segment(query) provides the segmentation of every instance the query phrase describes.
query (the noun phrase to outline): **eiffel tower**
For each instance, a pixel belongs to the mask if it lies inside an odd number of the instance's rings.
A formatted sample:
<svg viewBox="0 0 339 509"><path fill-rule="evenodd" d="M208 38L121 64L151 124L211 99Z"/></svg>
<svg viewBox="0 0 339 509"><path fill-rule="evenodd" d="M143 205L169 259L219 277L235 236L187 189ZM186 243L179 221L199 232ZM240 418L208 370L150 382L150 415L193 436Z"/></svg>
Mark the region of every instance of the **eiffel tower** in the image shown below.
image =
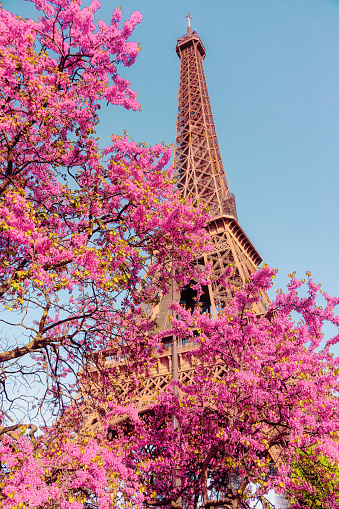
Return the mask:
<svg viewBox="0 0 339 509"><path fill-rule="evenodd" d="M219 277L229 265L233 266L233 275L229 278L235 289L244 286L245 282L263 260L238 222L234 195L229 190L221 158L203 67L206 51L200 38L190 25L190 16L188 15L187 33L177 40L176 51L180 59L180 72L174 156L175 178L182 197L189 198L195 203L202 203L208 206L212 218L206 228L211 238L214 249L198 257L196 262L203 265L212 262L212 283L204 289L202 300L203 312L209 312L215 319L232 296L232 290L224 288L219 282ZM132 400L141 413L146 411L154 396L165 389L171 379L175 379L184 384L193 383L195 370L200 361L195 355L188 356L184 354L197 348L194 342L179 342L171 336L165 339L165 352L158 357L156 366L152 370L149 378L144 380L141 388ZM175 300L188 308L194 306L195 294L188 284L180 293L175 287L166 296L160 296L159 303L152 310L152 317L156 322L158 331L171 330L169 304ZM130 387L127 374L128 368L122 360L120 364L121 381L117 383L121 386L120 399L121 403L131 404ZM265 315L269 302L268 297L265 292L254 310L259 315ZM100 416L92 414L86 426L100 426ZM223 367L219 365L213 368L213 377L223 376ZM107 359L107 363L112 362L117 366L117 362ZM96 382L100 385L100 376Z"/></svg>

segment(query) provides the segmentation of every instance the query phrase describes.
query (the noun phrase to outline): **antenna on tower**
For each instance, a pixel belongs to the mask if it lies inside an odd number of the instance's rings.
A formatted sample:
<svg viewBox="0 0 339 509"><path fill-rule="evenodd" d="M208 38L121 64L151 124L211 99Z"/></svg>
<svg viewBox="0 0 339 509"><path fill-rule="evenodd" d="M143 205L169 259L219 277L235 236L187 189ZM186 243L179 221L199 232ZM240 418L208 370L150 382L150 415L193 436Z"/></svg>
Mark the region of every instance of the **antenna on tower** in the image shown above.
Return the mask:
<svg viewBox="0 0 339 509"><path fill-rule="evenodd" d="M190 22L192 18L189 12L188 12L186 16L185 16L187 20L187 32L189 35L192 31Z"/></svg>

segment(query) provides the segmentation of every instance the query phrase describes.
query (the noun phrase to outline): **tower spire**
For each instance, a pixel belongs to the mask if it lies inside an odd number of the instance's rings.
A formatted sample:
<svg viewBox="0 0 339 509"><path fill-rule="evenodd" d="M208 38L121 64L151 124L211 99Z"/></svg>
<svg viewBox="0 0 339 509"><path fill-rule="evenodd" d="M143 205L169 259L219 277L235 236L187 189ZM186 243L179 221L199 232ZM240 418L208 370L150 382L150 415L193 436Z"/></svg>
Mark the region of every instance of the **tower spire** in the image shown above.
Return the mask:
<svg viewBox="0 0 339 509"><path fill-rule="evenodd" d="M189 12L188 12L186 16L185 16L187 19L187 32L189 35L192 31L190 22L192 18Z"/></svg>

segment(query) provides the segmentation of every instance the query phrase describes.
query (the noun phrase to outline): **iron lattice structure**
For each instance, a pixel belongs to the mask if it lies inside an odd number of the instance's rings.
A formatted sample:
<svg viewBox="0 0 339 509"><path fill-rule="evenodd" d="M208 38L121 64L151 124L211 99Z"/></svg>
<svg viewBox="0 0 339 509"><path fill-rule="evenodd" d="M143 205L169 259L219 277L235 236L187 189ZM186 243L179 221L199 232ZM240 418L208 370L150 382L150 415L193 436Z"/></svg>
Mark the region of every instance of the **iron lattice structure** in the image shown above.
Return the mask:
<svg viewBox="0 0 339 509"><path fill-rule="evenodd" d="M180 72L174 159L175 173L177 184L182 196L190 198L193 202L206 204L209 208L212 218L207 227L214 249L198 257L197 262L203 264L212 263L213 282L205 290L205 311L209 312L216 318L230 299L232 291L223 287L218 281L220 276L230 264L234 267L231 279L234 288L242 287L261 262L261 257L239 224L236 210L235 199L229 189L221 158L203 67L203 61L206 51L198 35L189 27L186 35L178 39L176 51L180 59ZM184 384L193 383L196 366L201 362L194 354L188 357L184 354L197 348L193 341L183 343L170 336L165 341L167 348L157 359L157 363L152 369L148 377L131 400L131 383L128 378L128 367L126 362L107 358L107 367L111 364L121 373L116 382L120 404L127 404L133 402L143 413L156 394L165 389L171 379L177 379ZM180 292L175 291L159 298L159 302L150 312L157 323L158 330L171 330L169 305L173 300L180 301L184 305L192 304L194 300L191 290L187 288ZM215 363L211 368L211 376L221 378L227 367L217 358ZM269 300L267 295L263 293L261 301L254 310L259 315L265 315ZM92 387L92 397L102 386L100 374L96 373L95 380ZM88 426L100 428L100 419L98 414L92 415L88 422ZM175 343L176 353L172 351Z"/></svg>

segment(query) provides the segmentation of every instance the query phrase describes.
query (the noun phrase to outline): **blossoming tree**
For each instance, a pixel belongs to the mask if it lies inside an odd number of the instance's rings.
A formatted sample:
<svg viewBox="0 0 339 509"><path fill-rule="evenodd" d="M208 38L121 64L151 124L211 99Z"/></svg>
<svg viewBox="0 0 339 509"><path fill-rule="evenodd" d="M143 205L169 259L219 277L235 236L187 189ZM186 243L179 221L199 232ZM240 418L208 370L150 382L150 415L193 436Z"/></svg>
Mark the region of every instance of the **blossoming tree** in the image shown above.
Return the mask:
<svg viewBox="0 0 339 509"><path fill-rule="evenodd" d="M150 507L204 507L249 508L260 501L263 507L273 507L268 496L271 489L286 495L294 508L309 508L308 500L328 509L338 507L335 474L339 459L338 440L339 423L337 391L338 361L329 350L330 344L338 342L338 335L329 341L325 348L320 348L323 324L328 321L338 327L339 319L332 311L339 301L323 293L325 308L319 307L316 302L320 288L309 279L307 297L299 297L298 292L303 283L292 276L287 294L279 293L266 317L254 315L253 302L259 301L261 292L269 287L274 273L268 266L252 276L246 288L237 292L220 318L214 320L197 309L192 313L173 303L177 317L173 322L173 332L181 339L194 338L198 348L191 353L197 362L192 382L186 385L173 382L172 386L179 385L179 395L170 389L160 395L150 408L148 418L131 421L128 437L116 426L113 444L124 444L127 455L126 464L137 469L143 482L146 505ZM297 459L306 454L309 465L315 464L317 478L327 479L318 494L316 484L309 481L313 474L297 476ZM301 320L297 325L289 317L292 312L299 315Z"/></svg>
<svg viewBox="0 0 339 509"><path fill-rule="evenodd" d="M141 308L154 299L152 287L158 280L165 291L168 279L168 267L163 262L170 252L177 272L185 273L195 250L203 245L204 214L174 197L170 169L166 169L171 150L161 144L151 147L134 143L125 135L112 137L112 144L100 152L95 132L101 100L135 110L139 108L136 94L118 72L118 65L131 66L139 51L138 43L128 41L135 26L142 18L137 11L120 27L122 12L115 8L110 25L100 20L94 25L94 16L100 4L95 0L83 9L80 0L34 0L35 5L43 13L38 22L12 15L4 9L0 10L0 293L2 311L2 349L0 353L3 421L1 433L13 432L24 423L31 425L30 421L19 421L20 407L32 411L32 404L46 418L44 403L52 403L48 414L58 414L78 389L69 385L93 351L109 348L117 353L132 348L139 353L139 362L148 357L147 348L142 348L151 325ZM127 320L136 333L122 341L119 333ZM36 391L40 382L39 397L20 403L30 390ZM131 303L140 307L137 313L131 313ZM152 258L146 278L145 267Z"/></svg>

